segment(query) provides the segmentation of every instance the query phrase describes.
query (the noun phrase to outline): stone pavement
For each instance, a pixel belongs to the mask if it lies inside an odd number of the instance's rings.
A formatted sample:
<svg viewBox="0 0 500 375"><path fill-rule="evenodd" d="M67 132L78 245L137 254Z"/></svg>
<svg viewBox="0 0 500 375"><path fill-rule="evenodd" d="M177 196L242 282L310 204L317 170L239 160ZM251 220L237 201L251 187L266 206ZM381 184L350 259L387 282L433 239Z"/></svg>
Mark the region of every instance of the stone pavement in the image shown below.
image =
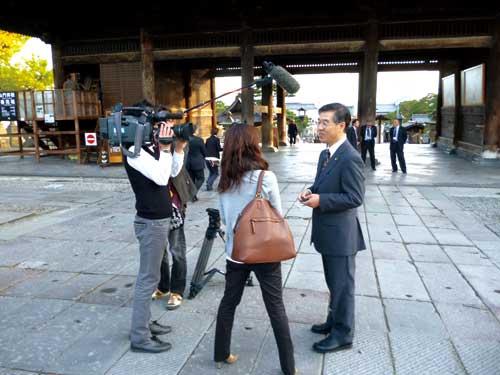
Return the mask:
<svg viewBox="0 0 500 375"><path fill-rule="evenodd" d="M300 145L293 149L266 155L279 178L284 209L293 230L299 253L296 259L283 264L285 301L295 345L297 366L301 374L500 374L500 170L479 166L423 145L407 147L408 175L391 174L388 153L382 152L384 145L377 145L377 156L381 162L375 173L366 168L367 188L364 206L358 212L369 247L357 257L356 324L355 344L352 350L320 356L311 350L312 343L322 337L309 332L310 324L325 319L328 296L319 256L309 244L311 212L296 201L297 193L313 179L317 158L321 145ZM142 375L159 374L280 374L276 346L258 287L247 287L235 321L232 350L242 356L236 364L216 371L212 358L216 310L223 291L224 278L217 274L194 300L186 300L178 310L166 312L164 301L153 302L153 313L161 322L175 326L174 332L167 336L174 346L170 352L155 355L130 353L128 338L132 292L138 265L137 244L132 231L134 198L120 166L102 169L91 165L80 166L68 161L46 158L37 166L32 160L2 157L0 163L0 253L0 375L57 374L138 374ZM208 222L205 208L216 207L217 193L202 191L199 201L189 206L186 227L188 247L188 280L193 272ZM219 238L214 242L208 268L224 268L223 242Z"/></svg>

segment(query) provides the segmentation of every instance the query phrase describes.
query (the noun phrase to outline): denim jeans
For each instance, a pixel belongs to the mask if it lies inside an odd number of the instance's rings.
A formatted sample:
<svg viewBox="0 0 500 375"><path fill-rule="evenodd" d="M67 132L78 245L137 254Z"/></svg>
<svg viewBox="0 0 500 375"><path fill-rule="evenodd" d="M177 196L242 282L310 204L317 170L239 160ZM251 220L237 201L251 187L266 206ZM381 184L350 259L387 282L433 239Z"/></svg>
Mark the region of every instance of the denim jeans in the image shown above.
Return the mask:
<svg viewBox="0 0 500 375"><path fill-rule="evenodd" d="M173 229L169 232L168 243L169 241L169 249L168 249L172 256L172 270L170 271L168 250L165 249L161 265L161 278L157 288L164 293L169 291L173 293L177 293L183 296L186 285L187 264L186 259L186 242L184 230L184 226L179 227L181 228Z"/></svg>

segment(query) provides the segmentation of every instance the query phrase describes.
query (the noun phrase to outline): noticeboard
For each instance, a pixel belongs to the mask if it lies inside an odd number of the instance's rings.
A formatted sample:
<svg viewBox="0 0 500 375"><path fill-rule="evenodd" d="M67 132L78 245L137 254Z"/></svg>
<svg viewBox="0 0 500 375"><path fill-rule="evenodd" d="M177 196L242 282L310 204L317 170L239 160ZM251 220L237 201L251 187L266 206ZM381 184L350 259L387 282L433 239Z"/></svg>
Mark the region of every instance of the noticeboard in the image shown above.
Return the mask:
<svg viewBox="0 0 500 375"><path fill-rule="evenodd" d="M17 120L17 107L16 92L0 92L0 121L13 121Z"/></svg>

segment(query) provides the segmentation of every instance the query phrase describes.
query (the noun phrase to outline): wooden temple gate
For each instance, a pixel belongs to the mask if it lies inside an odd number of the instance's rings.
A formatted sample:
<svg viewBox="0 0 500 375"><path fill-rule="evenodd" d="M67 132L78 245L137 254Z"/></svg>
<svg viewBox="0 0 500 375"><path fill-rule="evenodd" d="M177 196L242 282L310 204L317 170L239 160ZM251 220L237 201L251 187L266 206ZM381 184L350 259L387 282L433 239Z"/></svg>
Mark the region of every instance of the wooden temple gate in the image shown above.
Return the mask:
<svg viewBox="0 0 500 375"><path fill-rule="evenodd" d="M231 9L215 10L195 1L187 5L174 5L179 17L170 19L170 27L164 26L162 5L155 5L156 12L122 12L111 20L103 17L109 31L74 28L70 36L65 35L63 26L56 21L50 26L38 26L51 35L56 87L61 87L64 75L75 71L101 81L104 110L119 102L130 105L144 99L165 105L173 109L185 108L215 97L215 76L242 75L242 87L263 74L261 63L266 59L284 67L291 73L359 72L358 118L363 122L376 116L377 73L383 71L418 70L438 70L440 74L437 117L438 145L480 159L498 159L500 143L500 60L500 5L482 3L460 6L452 1L445 1L438 7L428 3L412 8L399 2L385 2L379 5L363 0L343 6L341 18L335 3L318 9L278 9L270 3L258 1L254 8L242 1L231 1ZM263 88L263 104L266 108L262 129L262 141L264 149L274 149L272 123L273 107L269 88ZM206 137L216 124L215 103L199 112L191 112L189 119L201 127L201 136ZM285 93L280 89L277 96L279 144L286 144ZM254 106L252 89L242 92L243 120L253 123ZM28 22L5 19L6 27L16 31L30 30ZM13 13L17 5L9 4ZM336 99L325 97L325 103Z"/></svg>

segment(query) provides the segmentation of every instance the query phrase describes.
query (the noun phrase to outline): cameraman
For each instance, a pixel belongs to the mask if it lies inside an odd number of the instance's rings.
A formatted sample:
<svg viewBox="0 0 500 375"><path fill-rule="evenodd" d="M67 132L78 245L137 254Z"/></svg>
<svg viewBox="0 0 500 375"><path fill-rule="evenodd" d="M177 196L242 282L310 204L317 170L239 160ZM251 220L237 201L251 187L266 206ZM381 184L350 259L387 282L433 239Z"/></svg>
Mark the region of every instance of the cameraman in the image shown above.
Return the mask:
<svg viewBox="0 0 500 375"><path fill-rule="evenodd" d="M158 139L164 137L174 137L172 120L155 124L157 129L153 131L153 143L149 145L143 145L139 156L135 158L126 157L124 163L127 174L136 198L136 208L137 212L134 222L135 234L140 244L140 266L135 287L132 316L131 337L131 350L137 352L157 353L166 351L171 348L171 344L160 340L155 336L165 334L171 331L171 327L162 325L155 321L150 321L151 317L150 305L151 297L160 279L160 268L169 233L172 213L172 204L168 187L169 176L175 177L182 168L184 155L184 148L187 142L179 139L177 140L174 153L170 153L170 146L159 143ZM134 146L130 146L129 151L134 152Z"/></svg>

